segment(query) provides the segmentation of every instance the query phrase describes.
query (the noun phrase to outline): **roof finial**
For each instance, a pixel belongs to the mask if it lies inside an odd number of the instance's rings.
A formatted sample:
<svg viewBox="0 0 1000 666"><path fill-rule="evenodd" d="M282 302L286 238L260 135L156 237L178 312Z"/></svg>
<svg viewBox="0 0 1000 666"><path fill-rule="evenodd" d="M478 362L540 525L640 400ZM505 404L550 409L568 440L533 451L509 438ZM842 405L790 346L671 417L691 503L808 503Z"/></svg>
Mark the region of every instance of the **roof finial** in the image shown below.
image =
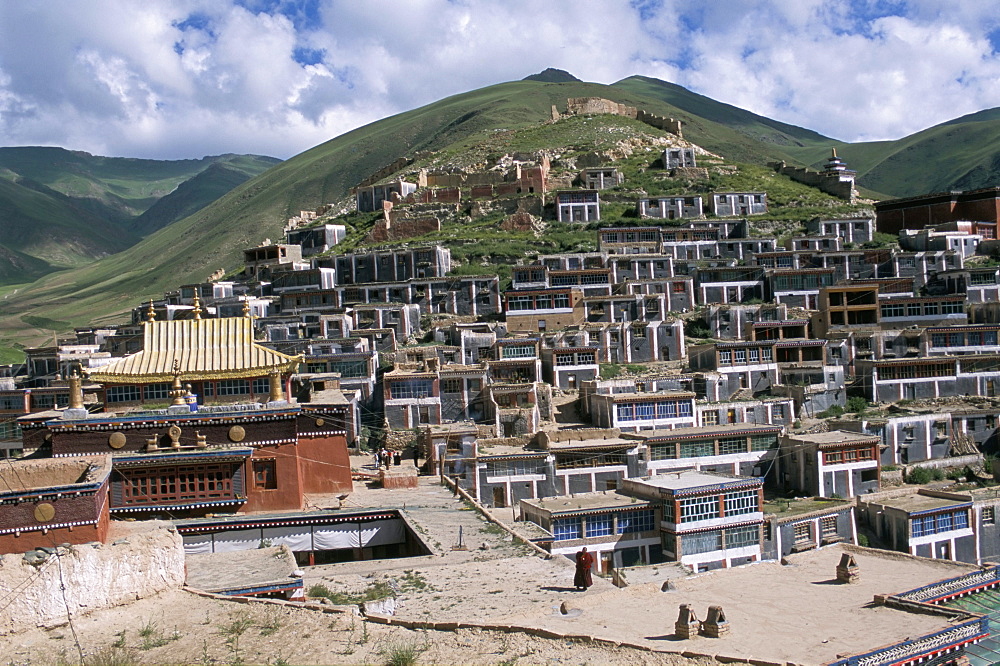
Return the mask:
<svg viewBox="0 0 1000 666"><path fill-rule="evenodd" d="M151 299L147 310L147 314L146 321L151 322L155 321L155 317L156 315L152 299Z"/></svg>
<svg viewBox="0 0 1000 666"><path fill-rule="evenodd" d="M175 358L172 365L173 379L171 390L167 393L172 399L172 405L186 405L185 397L187 393L184 389L180 380L181 374L181 368L180 361Z"/></svg>
<svg viewBox="0 0 1000 666"><path fill-rule="evenodd" d="M243 301L243 316L246 318L253 318L252 312L250 304L249 297L245 297Z"/></svg>
<svg viewBox="0 0 1000 666"><path fill-rule="evenodd" d="M82 378L79 372L78 368L75 364L69 376L69 409L84 409L84 401L82 389Z"/></svg>
<svg viewBox="0 0 1000 666"><path fill-rule="evenodd" d="M193 311L193 318L196 320L201 320L202 310L199 297L196 292L194 296L193 303L194 308Z"/></svg>
<svg viewBox="0 0 1000 666"><path fill-rule="evenodd" d="M837 158L837 154L836 149L834 146L832 149L832 158Z"/></svg>

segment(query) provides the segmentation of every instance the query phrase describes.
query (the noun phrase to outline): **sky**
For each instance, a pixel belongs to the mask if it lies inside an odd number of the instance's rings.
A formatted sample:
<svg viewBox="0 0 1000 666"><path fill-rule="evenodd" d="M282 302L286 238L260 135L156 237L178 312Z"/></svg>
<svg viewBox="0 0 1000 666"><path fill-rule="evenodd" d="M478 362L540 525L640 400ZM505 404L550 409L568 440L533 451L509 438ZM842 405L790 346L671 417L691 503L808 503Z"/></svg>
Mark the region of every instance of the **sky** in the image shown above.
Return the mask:
<svg viewBox="0 0 1000 666"><path fill-rule="evenodd" d="M992 0L439 0L47 0L43 2L0 1L0 146L49 145L109 156L178 159L225 153L251 153L287 158L362 125L466 91L527 76L552 66L584 80L608 84L635 74L671 81L714 99L845 141L892 140L965 114L1000 105L1000 12Z"/></svg>

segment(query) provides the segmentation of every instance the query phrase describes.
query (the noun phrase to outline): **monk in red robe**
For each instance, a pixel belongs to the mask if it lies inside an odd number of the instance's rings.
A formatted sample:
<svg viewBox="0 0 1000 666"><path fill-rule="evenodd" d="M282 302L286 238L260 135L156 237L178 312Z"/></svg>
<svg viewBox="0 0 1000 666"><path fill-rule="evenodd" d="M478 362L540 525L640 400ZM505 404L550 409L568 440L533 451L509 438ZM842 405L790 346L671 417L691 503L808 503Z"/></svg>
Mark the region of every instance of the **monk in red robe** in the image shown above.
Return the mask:
<svg viewBox="0 0 1000 666"><path fill-rule="evenodd" d="M576 555L576 568L574 580L574 584L577 590L584 591L590 587L593 583L591 569L594 562L594 557L588 552L585 546Z"/></svg>

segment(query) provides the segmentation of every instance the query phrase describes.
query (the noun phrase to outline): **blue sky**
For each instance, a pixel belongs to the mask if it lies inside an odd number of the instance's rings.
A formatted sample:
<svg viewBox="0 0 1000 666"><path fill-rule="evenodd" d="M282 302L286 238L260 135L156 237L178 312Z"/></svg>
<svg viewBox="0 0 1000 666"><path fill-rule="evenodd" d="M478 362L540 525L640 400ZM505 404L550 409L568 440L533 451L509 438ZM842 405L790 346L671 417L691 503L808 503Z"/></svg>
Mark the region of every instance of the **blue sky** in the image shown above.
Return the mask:
<svg viewBox="0 0 1000 666"><path fill-rule="evenodd" d="M1000 11L983 0L611 0L536 1L522 0L155 0L48 0L44 3L0 2L0 145L54 145L105 155L175 159L227 152L268 154L284 159L361 125L470 89L521 78L549 67L563 68L583 80L610 83L636 73L671 81L718 100L851 142L897 138L955 117L1000 104Z"/></svg>

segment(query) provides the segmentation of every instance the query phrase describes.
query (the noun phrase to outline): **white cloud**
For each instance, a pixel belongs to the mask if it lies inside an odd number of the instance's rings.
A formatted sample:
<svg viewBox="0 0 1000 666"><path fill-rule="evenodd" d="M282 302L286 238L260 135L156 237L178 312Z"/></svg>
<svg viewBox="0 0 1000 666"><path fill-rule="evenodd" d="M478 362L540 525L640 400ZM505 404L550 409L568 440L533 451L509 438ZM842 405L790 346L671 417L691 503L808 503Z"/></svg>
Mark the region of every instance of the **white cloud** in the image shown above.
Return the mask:
<svg viewBox="0 0 1000 666"><path fill-rule="evenodd" d="M48 144L102 154L178 158L225 152L252 152L287 157L368 122L451 95L557 66L587 80L609 83L632 74L654 76L771 117L848 140L894 138L965 113L1000 104L1000 66L991 39L1000 22L983 2L955 0L944 13L935 0L829 2L825 0L683 0L536 2L525 0L414 0L410 2L319 0L298 4L298 14L207 0L162 0L158 2L49 0L45 3L0 3L0 145ZM295 61L304 48L311 55L304 63Z"/></svg>

